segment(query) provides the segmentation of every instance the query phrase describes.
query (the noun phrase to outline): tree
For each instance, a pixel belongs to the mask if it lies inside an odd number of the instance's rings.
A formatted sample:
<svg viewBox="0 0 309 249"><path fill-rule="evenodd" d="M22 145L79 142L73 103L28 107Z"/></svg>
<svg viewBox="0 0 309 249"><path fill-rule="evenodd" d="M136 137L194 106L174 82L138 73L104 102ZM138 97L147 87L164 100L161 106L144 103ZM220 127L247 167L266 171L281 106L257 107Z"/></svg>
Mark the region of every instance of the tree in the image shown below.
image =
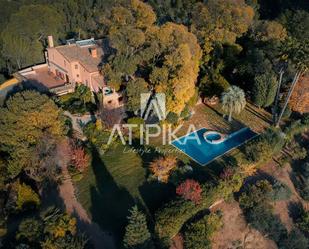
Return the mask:
<svg viewBox="0 0 309 249"><path fill-rule="evenodd" d="M22 220L16 232L16 244L14 248L46 248L69 249L84 249L87 242L87 238L83 235L78 234L76 230L76 219L68 215L53 207L50 207L42 211L38 217L28 218ZM12 241L10 241L10 246L12 246ZM9 246L5 244L4 247Z"/></svg>
<svg viewBox="0 0 309 249"><path fill-rule="evenodd" d="M30 5L23 5L19 10L10 17L10 20L6 27L2 32L1 36L3 45L2 52L7 61L15 70L33 64L39 63L44 61L43 52L43 48L46 43L47 36L52 34L57 39L61 33L62 25L62 16L52 7L45 5Z"/></svg>
<svg viewBox="0 0 309 249"><path fill-rule="evenodd" d="M149 5L138 0L134 0L125 2L120 5L117 5L112 8L108 16L106 18L109 26L108 29L108 34L111 46L117 51L110 58L108 64L104 65L103 70L107 82L118 90L119 87L123 80L128 81L129 78L133 76L137 69L139 64L143 62L145 58L142 56L146 40L146 31L152 27L156 19L156 16L152 9Z"/></svg>
<svg viewBox="0 0 309 249"><path fill-rule="evenodd" d="M55 181L59 179L60 167L59 163L62 158L61 144L60 139L54 138L51 134L47 133L43 133L38 142L31 150L30 161L30 165L23 169L27 175L33 179L38 183L46 184L49 180Z"/></svg>
<svg viewBox="0 0 309 249"><path fill-rule="evenodd" d="M68 234L75 235L76 233L76 219L65 213L60 213L62 212L58 209L53 207L51 207L41 212L40 216L44 224L44 233L45 233L55 238L64 237Z"/></svg>
<svg viewBox="0 0 309 249"><path fill-rule="evenodd" d="M2 35L2 50L1 52L3 56L6 60L8 65L8 72L10 73L15 69L20 69L25 66L31 64L32 62L30 58L36 58L37 58L37 54L33 57L33 51L32 49L34 48L39 51L42 49L37 43L31 45L29 42L22 37L19 36L13 32L3 32ZM41 59L37 59L38 63Z"/></svg>
<svg viewBox="0 0 309 249"><path fill-rule="evenodd" d="M218 214L212 213L210 215L206 215L201 219L196 222L193 222L185 227L184 236L185 248L190 249L210 249L211 247L211 238L214 233L221 228L223 224L222 223L221 218Z"/></svg>
<svg viewBox="0 0 309 249"><path fill-rule="evenodd" d="M175 169L177 165L177 161L175 157L171 156L165 156L167 157L162 157L157 159L150 164L150 169L153 174L158 178L158 180L163 182L167 182L171 172Z"/></svg>
<svg viewBox="0 0 309 249"><path fill-rule="evenodd" d="M293 229L289 234L285 240L284 240L279 244L281 245L280 248L287 249L292 249L290 248L297 249L304 249L308 248L309 240L302 232L297 229Z"/></svg>
<svg viewBox="0 0 309 249"><path fill-rule="evenodd" d="M264 42L271 41L283 41L287 36L287 32L283 25L278 22L274 21L258 21L256 25L253 29L254 34L254 38L255 40Z"/></svg>
<svg viewBox="0 0 309 249"><path fill-rule="evenodd" d="M143 93L147 93L148 91L148 85L146 81L142 78L136 78L135 80L131 80L127 83L126 88L127 104L127 109L130 111L136 112L141 109L140 108L141 94Z"/></svg>
<svg viewBox="0 0 309 249"><path fill-rule="evenodd" d="M37 167L39 165L32 165L33 150L39 143L45 134L47 134L56 140L61 138L64 133L64 127L61 112L57 107L54 102L45 95L32 91L24 91L16 94L7 101L6 102L4 107L0 108L0 150L8 155L8 172L11 177L15 177L23 170L29 168Z"/></svg>
<svg viewBox="0 0 309 249"><path fill-rule="evenodd" d="M18 230L16 234L16 239L19 240L27 240L32 243L33 242L37 242L40 238L42 234L42 227L43 225L40 220L33 218L29 218L22 220L20 224L19 225Z"/></svg>
<svg viewBox="0 0 309 249"><path fill-rule="evenodd" d="M231 121L232 121L232 113L234 113L238 114L245 108L246 102L245 95L244 91L240 88L236 86L231 86L227 91L222 94L222 107L224 111L228 113L228 120Z"/></svg>
<svg viewBox="0 0 309 249"><path fill-rule="evenodd" d="M161 48L161 52L157 55L156 66L152 68L150 75L150 83L156 92L162 92L166 94L166 103L167 111L179 114L184 109L186 104L195 94L195 85L199 70L199 61L201 57L201 51L196 38L193 34L189 32L185 26L168 23L157 29L154 43Z"/></svg>
<svg viewBox="0 0 309 249"><path fill-rule="evenodd" d="M270 183L266 180L261 180L253 184L249 185L245 190L240 196L238 200L240 205L243 209L248 210L255 207L257 204L262 205L260 206L266 205L269 200L270 195L268 194L272 191L272 187Z"/></svg>
<svg viewBox="0 0 309 249"><path fill-rule="evenodd" d="M269 73L265 73L267 74L262 74L255 76L254 81L254 83L252 91L252 98L254 103L259 107L267 107L271 105L274 101L276 94L278 84L276 78L273 74Z"/></svg>
<svg viewBox="0 0 309 249"><path fill-rule="evenodd" d="M270 206L260 205L261 204L256 204L253 208L248 210L246 214L245 214L247 222L254 228L259 231L264 235L266 235L271 239L275 241L278 245L282 240L282 239L286 237L287 233L287 231L279 216L272 213L272 210Z"/></svg>
<svg viewBox="0 0 309 249"><path fill-rule="evenodd" d="M254 12L253 8L246 4L244 0L237 1L229 0L209 0L206 4L200 3L195 4L192 14L192 31L197 35L204 53L203 61L208 62L210 58L209 54L213 49L215 43L228 44L232 44L236 42L236 38L240 36L247 31L254 17Z"/></svg>
<svg viewBox="0 0 309 249"><path fill-rule="evenodd" d="M167 0L169 1L163 0L148 0L149 4L154 8L158 17L158 22L161 24L168 22L180 23L182 24L189 25L191 20L190 15L194 6L195 3L199 1L195 0L181 0L175 1Z"/></svg>
<svg viewBox="0 0 309 249"><path fill-rule="evenodd" d="M196 38L185 26L172 23L167 23L159 27L154 24L156 18L155 14L150 6L138 0L134 0L113 8L108 19L110 20L109 37L111 41L111 45L115 50L109 57L108 63L104 65L102 70L104 74L106 82L115 87L117 91L121 85L128 87L129 110L136 109L136 98L137 94L151 88L154 93L160 93L164 92L166 94L167 110L180 114L186 104L195 94L195 85L198 75L201 51ZM131 90L133 86L129 81L137 81L141 84L136 88L137 92L133 94Z"/></svg>
<svg viewBox="0 0 309 249"><path fill-rule="evenodd" d="M151 234L150 233L147 227L147 223L145 215L140 211L138 210L137 206L133 206L131 210L129 210L130 214L127 218L128 218L128 224L125 229L125 233L123 241L125 247L128 248L137 248L144 249L142 248L148 249L152 248Z"/></svg>
<svg viewBox="0 0 309 249"><path fill-rule="evenodd" d="M15 187L16 195L17 195L16 204L16 209L20 211L32 206L34 206L35 207L40 205L40 200L38 194L29 186L23 183L21 183L17 182L14 187Z"/></svg>
<svg viewBox="0 0 309 249"><path fill-rule="evenodd" d="M301 10L295 10L297 11L291 10L286 10L286 11L282 13L279 17L279 21L287 30L291 36L295 37L300 40L307 39L309 38L309 14L307 11Z"/></svg>
<svg viewBox="0 0 309 249"><path fill-rule="evenodd" d="M86 104L91 102L92 100L92 93L89 87L88 87L83 84L78 84L75 90L75 92L76 96L81 100L82 100L84 107L86 107Z"/></svg>
<svg viewBox="0 0 309 249"><path fill-rule="evenodd" d="M187 179L187 180L180 184L176 189L176 193L184 198L184 199L192 201L197 204L201 201L201 197L202 189L199 183L194 180L190 179Z"/></svg>
<svg viewBox="0 0 309 249"><path fill-rule="evenodd" d="M86 168L87 169L90 163L90 157L85 151L82 147L76 146L73 145L71 151L71 161L72 163L76 168L79 172L83 172Z"/></svg>
<svg viewBox="0 0 309 249"><path fill-rule="evenodd" d="M292 110L298 112L302 114L307 113L309 113L309 90L308 77L302 77L301 79L295 87L290 99L289 104Z"/></svg>
<svg viewBox="0 0 309 249"><path fill-rule="evenodd" d="M302 210L301 214L299 218L296 223L297 227L302 231L307 234L309 234L309 211Z"/></svg>

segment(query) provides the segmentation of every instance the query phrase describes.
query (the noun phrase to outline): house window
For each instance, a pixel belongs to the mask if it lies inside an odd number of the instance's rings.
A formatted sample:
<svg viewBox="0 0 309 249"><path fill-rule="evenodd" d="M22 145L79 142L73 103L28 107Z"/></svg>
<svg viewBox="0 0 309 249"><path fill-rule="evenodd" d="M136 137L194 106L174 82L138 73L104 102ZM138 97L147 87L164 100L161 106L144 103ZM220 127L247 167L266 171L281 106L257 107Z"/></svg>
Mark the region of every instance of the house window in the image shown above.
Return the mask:
<svg viewBox="0 0 309 249"><path fill-rule="evenodd" d="M66 67L66 61L64 59L64 67Z"/></svg>
<svg viewBox="0 0 309 249"><path fill-rule="evenodd" d="M78 69L78 64L76 64L75 67L75 69Z"/></svg>
<svg viewBox="0 0 309 249"><path fill-rule="evenodd" d="M86 86L88 86L88 80L86 80Z"/></svg>
<svg viewBox="0 0 309 249"><path fill-rule="evenodd" d="M77 74L76 77L79 78L79 74Z"/></svg>

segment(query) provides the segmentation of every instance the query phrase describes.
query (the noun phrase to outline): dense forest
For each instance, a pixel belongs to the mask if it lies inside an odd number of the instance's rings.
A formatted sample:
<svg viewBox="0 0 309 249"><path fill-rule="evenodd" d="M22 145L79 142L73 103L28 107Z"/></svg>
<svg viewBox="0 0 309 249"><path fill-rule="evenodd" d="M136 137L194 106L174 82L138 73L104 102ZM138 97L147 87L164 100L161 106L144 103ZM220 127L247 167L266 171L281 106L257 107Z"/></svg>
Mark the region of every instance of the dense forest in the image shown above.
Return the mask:
<svg viewBox="0 0 309 249"><path fill-rule="evenodd" d="M231 84L236 84L251 93L252 99L258 106L266 107L272 104L276 90L276 79L281 69L285 71L284 83L291 82L296 71L308 63L308 15L308 3L304 1L247 1L149 1L147 5L136 2L88 0L52 1L7 1L1 0L1 7L0 72L2 81L21 68L44 62L43 50L47 45L47 36L52 34L59 45L67 39L74 38L80 39L93 37L98 38L108 37L111 45L117 52L109 58L109 63L102 68L107 82L118 89L122 83L126 83L129 96L136 94L136 90L132 93L132 85L137 86L137 93L143 91L147 84L154 85L158 89L167 89L159 82L165 82L174 69L169 68L166 53L172 54L168 48L172 45L175 49L179 49L177 43L183 43L185 38L191 54L185 55L186 51L178 51L181 60L189 63L179 71L175 84L182 84L181 91L170 97L177 100L177 104L169 104L172 111L179 114L184 108L187 101L195 95L194 85L197 78L200 95L209 96L219 94ZM171 36L170 44L160 36L169 32ZM134 95L128 105L134 111ZM184 78L182 74L191 75ZM129 45L129 53L125 46Z"/></svg>

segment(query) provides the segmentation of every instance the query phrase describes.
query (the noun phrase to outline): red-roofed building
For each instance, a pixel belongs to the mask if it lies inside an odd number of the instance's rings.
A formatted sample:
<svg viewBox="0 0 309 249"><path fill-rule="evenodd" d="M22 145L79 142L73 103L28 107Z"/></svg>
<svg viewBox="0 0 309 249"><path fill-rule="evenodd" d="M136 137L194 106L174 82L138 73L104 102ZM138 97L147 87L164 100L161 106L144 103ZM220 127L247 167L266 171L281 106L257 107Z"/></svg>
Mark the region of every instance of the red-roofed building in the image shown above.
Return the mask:
<svg viewBox="0 0 309 249"><path fill-rule="evenodd" d="M62 95L67 93L74 92L76 84L83 84L89 87L92 92L97 92L102 91L104 95L103 102L110 107L119 107L122 103L122 96L109 87L105 84L103 75L101 74L100 69L110 49L107 40L94 40L93 38L89 39L76 41L72 39L67 41L67 44L58 46L54 46L53 36L48 36L48 47L45 53L46 63L44 64L35 66L19 71L16 75L20 80L31 84L40 90L45 91L47 90L58 95Z"/></svg>
<svg viewBox="0 0 309 249"><path fill-rule="evenodd" d="M50 35L48 38L49 44L46 54L46 61L50 72L66 82L75 83L82 83L88 86L92 91L97 92L105 86L104 79L99 70L103 60L104 54L104 44L102 40L95 41L94 39L90 39L86 40L69 42L65 45L54 47L53 43L53 39Z"/></svg>

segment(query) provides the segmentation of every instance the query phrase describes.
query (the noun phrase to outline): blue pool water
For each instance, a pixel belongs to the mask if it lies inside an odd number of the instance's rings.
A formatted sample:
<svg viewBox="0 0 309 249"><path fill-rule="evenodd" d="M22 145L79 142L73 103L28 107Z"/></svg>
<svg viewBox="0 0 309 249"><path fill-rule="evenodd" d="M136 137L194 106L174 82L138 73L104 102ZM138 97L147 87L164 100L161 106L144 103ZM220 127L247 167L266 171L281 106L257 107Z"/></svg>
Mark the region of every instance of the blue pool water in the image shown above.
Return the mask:
<svg viewBox="0 0 309 249"><path fill-rule="evenodd" d="M222 143L218 144L211 144L206 141L203 136L207 129L205 128L195 131L185 136L180 138L173 141L172 144L173 145L184 153L203 166L207 164L218 157L235 148L257 135L257 133L253 132L250 128L246 127L228 135L228 137ZM198 136L200 143L200 145L197 140Z"/></svg>

